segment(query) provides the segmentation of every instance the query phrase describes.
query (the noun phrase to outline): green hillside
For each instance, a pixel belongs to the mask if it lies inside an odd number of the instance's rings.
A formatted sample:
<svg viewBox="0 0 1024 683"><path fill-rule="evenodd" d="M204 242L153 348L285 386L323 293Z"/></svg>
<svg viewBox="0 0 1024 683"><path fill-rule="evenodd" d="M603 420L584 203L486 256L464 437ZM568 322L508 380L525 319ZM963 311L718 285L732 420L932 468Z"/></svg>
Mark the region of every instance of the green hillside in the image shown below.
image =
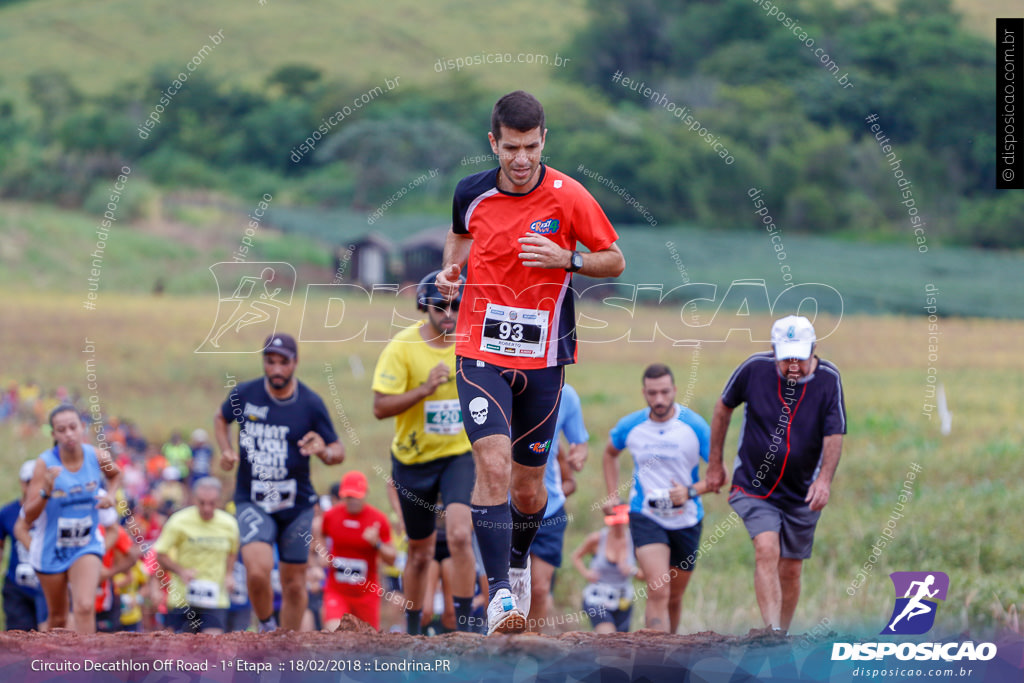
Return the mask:
<svg viewBox="0 0 1024 683"><path fill-rule="evenodd" d="M793 283L822 283L838 291L845 314L924 314L926 284L936 285L941 314L968 317L1024 318L1024 289L1021 285L1020 256L1014 253L961 248L934 248L921 255L910 237L903 244L855 244L836 239L786 234L783 241ZM102 250L101 287L103 291L151 292L159 281L167 294L211 294L217 290L208 266L229 259L245 233L246 219L242 210L173 204L159 217L112 227ZM711 231L689 226L617 225L629 266L619 282L631 285L661 285L663 294L687 282L716 284L715 301L702 306L709 311L717 310L734 280L764 280L768 299L749 298L747 304L753 312L764 311L763 301L774 301L787 284L769 237L752 225L749 231ZM0 202L0 291L38 290L72 294L86 291L100 219L84 213L19 202ZM352 213L281 209L269 212L255 239L248 261L285 261L295 266L301 285L330 282L334 247L347 245L371 233L364 216ZM397 243L423 229L444 225L443 217L401 214L387 216L371 229ZM657 294L651 291L639 298L650 302ZM584 277L579 284L582 289L592 284ZM47 240L30 239L45 233Z"/></svg>
<svg viewBox="0 0 1024 683"><path fill-rule="evenodd" d="M0 10L0 74L13 82L34 71L67 71L76 85L89 94L109 93L112 84L144 78L156 66L183 68L220 28L225 40L211 52L200 69L218 77L228 76L241 85L256 87L277 67L286 63L305 63L321 68L329 79L360 82L397 76L421 86L442 82L446 74L435 69L438 61L492 54L543 54L553 58L585 18L583 0L567 0L556 3L530 1L517 4L515 19L497 12L493 4L448 0L425 3L412 0L312 0L297 5L279 0L254 0L244 3L214 3L197 0L138 2L131 0L99 0L88 4L66 0L37 0L13 4ZM511 74L532 86L547 80L555 67L542 65L535 63L497 64L464 68L483 84L505 84Z"/></svg>

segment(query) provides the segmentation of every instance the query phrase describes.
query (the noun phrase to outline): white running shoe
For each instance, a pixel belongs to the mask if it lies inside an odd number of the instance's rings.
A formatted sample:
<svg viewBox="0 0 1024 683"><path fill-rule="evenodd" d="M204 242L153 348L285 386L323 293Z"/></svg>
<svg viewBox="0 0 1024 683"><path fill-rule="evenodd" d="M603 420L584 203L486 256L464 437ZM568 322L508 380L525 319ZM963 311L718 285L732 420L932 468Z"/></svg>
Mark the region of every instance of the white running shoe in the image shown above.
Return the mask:
<svg viewBox="0 0 1024 683"><path fill-rule="evenodd" d="M522 611L517 607L516 598L509 590L503 588L498 590L488 606L487 611L488 626L487 635L495 633L519 633L524 631L526 627L526 618Z"/></svg>
<svg viewBox="0 0 1024 683"><path fill-rule="evenodd" d="M532 599L531 570L531 560L528 556L526 567L522 569L510 567L509 572L509 579L511 592L516 597L518 606L525 616L529 615Z"/></svg>

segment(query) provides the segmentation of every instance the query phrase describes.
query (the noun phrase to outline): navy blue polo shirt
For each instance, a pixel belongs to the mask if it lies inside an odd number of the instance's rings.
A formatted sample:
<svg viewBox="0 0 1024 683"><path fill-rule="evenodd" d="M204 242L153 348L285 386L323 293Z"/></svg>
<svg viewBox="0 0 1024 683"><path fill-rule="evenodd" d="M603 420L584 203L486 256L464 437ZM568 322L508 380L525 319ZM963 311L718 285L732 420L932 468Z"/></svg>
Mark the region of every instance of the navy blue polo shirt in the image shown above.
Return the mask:
<svg viewBox="0 0 1024 683"><path fill-rule="evenodd" d="M221 407L221 415L226 421L239 423L239 466L234 502L253 502L269 513L289 517L312 506L319 500L310 480L310 458L299 453L298 441L310 431L317 432L328 445L338 440L326 408L321 398L300 381L292 396L282 401L271 396L265 388L264 377L234 386Z"/></svg>
<svg viewBox="0 0 1024 683"><path fill-rule="evenodd" d="M34 597L40 590L37 578L29 562L28 550L14 537L14 528L21 511L21 500L15 500L0 509L0 542L10 541L10 547L6 581L23 592Z"/></svg>
<svg viewBox="0 0 1024 683"><path fill-rule="evenodd" d="M817 367L811 376L799 382L788 381L779 374L772 351L751 355L734 371L721 396L722 402L730 409L745 404L737 458L733 474L733 490L739 490L746 495L769 500L783 507L804 507L806 494L820 467L824 436L846 433L846 416L840 373L832 363L819 359Z"/></svg>

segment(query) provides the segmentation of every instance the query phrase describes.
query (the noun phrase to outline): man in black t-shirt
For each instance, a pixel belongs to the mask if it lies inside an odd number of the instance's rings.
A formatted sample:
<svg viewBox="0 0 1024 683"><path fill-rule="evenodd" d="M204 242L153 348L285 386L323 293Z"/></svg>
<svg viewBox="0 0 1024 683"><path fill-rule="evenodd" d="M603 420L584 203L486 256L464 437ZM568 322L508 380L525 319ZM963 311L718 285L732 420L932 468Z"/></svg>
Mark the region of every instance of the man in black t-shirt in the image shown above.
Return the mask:
<svg viewBox="0 0 1024 683"><path fill-rule="evenodd" d="M802 562L810 557L816 523L830 496L831 483L839 461L846 424L844 400L839 370L831 363L814 356L816 338L812 324L803 316L787 316L774 323L771 335L773 351L752 355L735 370L715 407L712 421L709 460L706 483L716 491L727 482L723 462L723 447L733 410L741 403L746 403L729 502L744 522L755 548L755 593L766 627L788 633L799 597Z"/></svg>
<svg viewBox="0 0 1024 683"><path fill-rule="evenodd" d="M328 465L340 464L345 457L344 445L339 442L322 399L294 376L297 360L297 344L290 335L277 333L266 339L263 356L264 377L234 386L214 418L215 437L221 452L221 468L228 471L239 462L234 498L250 600L263 632L278 627L273 612L273 593L271 575L274 565L273 545L277 543L282 591L281 628L298 630L307 605L305 577L314 506L318 499L310 478L310 456L315 455ZM230 424L239 424L239 452L231 447Z"/></svg>

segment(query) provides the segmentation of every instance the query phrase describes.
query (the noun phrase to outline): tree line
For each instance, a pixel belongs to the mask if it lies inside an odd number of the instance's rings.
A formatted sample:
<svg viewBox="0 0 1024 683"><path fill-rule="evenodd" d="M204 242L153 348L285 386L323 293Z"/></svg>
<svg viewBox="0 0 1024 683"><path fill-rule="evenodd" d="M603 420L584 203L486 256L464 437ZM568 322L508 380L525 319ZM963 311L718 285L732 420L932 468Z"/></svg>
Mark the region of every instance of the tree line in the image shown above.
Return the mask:
<svg viewBox="0 0 1024 683"><path fill-rule="evenodd" d="M756 0L588 0L589 20L562 51L575 56L543 95L552 136L547 162L575 175L589 187L615 221L652 226L690 221L714 229L751 230L761 220L746 197L756 188L778 227L791 231L887 241L913 232L905 200L909 182L917 213L928 219L928 237L934 242L999 248L1024 246L1022 192L995 192L993 107L995 92L993 45L965 31L949 0L898 0L888 10L866 0L844 3ZM495 94L464 74L455 74L440 87L406 84L353 112L301 156L293 151L375 83L332 79L304 63L278 67L258 86L246 86L199 71L164 105L157 124L149 117L176 75L157 68L144 80L119 84L104 95L83 95L64 72L36 72L27 77L24 99L0 84L0 157L0 196L89 208L100 205L109 180L129 162L140 171L121 208L141 212L145 189L210 188L247 199L268 192L287 204L350 208L367 213L429 169L440 176L404 196L401 210L445 213L456 178L495 165L483 134ZM871 123L884 132L886 151ZM888 150L899 159L897 178Z"/></svg>

